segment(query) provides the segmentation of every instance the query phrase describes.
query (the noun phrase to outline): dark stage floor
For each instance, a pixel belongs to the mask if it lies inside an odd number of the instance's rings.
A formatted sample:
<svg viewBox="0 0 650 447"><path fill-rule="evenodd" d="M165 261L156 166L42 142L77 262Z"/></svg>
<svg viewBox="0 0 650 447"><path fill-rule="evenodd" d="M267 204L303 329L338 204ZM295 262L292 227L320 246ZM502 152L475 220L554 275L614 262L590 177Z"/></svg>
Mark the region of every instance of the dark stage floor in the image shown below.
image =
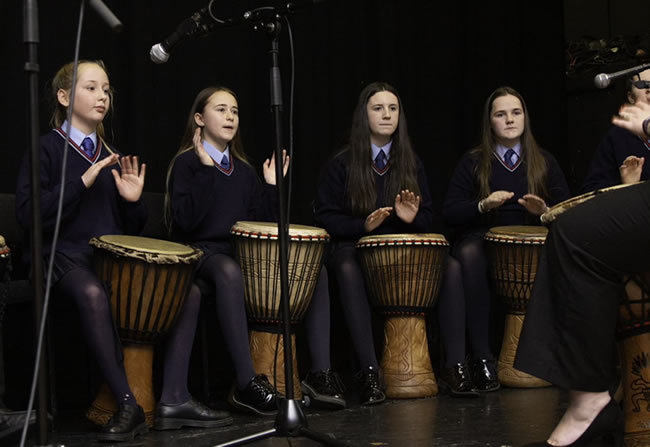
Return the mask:
<svg viewBox="0 0 650 447"><path fill-rule="evenodd" d="M352 401L347 409L335 412L306 410L309 427L322 433L331 434L353 446L493 446L500 447L519 446L525 443L545 439L559 418L566 405L566 395L557 388L539 389L505 389L473 399L460 399L442 395L433 398L409 400L393 400L374 407L362 407ZM226 428L205 430L189 429L161 432L153 431L130 442L115 445L125 446L211 446L262 431L273 427L273 419L260 419L234 413L234 424ZM79 446L106 446L110 444L96 442L92 431L94 427L85 421L82 414L64 414L59 417L59 426L52 436L52 445ZM248 444L254 446L314 446L320 444L304 438L282 438L276 437Z"/></svg>

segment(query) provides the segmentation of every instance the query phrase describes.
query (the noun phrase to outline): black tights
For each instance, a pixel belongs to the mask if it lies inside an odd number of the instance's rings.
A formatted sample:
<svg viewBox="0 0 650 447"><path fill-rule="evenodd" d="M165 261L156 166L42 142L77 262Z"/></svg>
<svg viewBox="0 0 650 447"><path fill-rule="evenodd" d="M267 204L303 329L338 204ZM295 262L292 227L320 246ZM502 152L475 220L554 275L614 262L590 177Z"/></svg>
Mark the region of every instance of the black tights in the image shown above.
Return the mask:
<svg viewBox="0 0 650 447"><path fill-rule="evenodd" d="M357 252L354 243L339 243L335 249L329 266L335 274L340 300L352 340L351 340L362 369L369 367L378 368L378 363L375 351L372 329L371 311L367 296L363 273L357 256Z"/></svg>
<svg viewBox="0 0 650 447"><path fill-rule="evenodd" d="M85 339L93 353L106 380L118 403L122 402L132 404L136 402L127 380L124 368L122 351L116 335L110 309L109 300L104 287L92 270L84 266L77 266L65 274L56 284L57 293L73 298L79 311L82 329ZM168 403L181 403L187 401L190 397L187 387L187 373L200 302L197 298L191 296L187 298L175 325L170 333L166 342L164 369L164 381L161 402Z"/></svg>
<svg viewBox="0 0 650 447"><path fill-rule="evenodd" d="M214 254L204 261L197 274L202 279L210 283L216 292L217 319L221 328L226 347L234 365L236 382L239 389L243 389L255 374L250 352L244 295L244 286L242 273L239 264L231 257L225 254ZM330 345L329 296L327 284L327 271L323 268L320 274L310 306L306 314L305 319L309 349L311 356L313 372L330 367L329 349ZM192 294L199 294L199 289L194 285L192 289Z"/></svg>
<svg viewBox="0 0 650 447"><path fill-rule="evenodd" d="M215 296L217 312L217 320L221 329L226 349L229 354L234 366L236 384L239 389L243 389L256 374L250 354L248 332L244 299L244 286L242 273L239 264L231 257L225 254L213 254L206 259L197 272L197 276L210 284L215 292ZM198 287L193 284L191 294L200 294Z"/></svg>
<svg viewBox="0 0 650 447"><path fill-rule="evenodd" d="M465 348L466 344L465 334L467 333L473 357L478 358L493 359L489 344L490 304L490 295L487 274L487 261L483 243L483 235L470 235L459 242L452 251L442 285L439 303L439 319L443 342L445 347L447 367L463 362L466 356Z"/></svg>

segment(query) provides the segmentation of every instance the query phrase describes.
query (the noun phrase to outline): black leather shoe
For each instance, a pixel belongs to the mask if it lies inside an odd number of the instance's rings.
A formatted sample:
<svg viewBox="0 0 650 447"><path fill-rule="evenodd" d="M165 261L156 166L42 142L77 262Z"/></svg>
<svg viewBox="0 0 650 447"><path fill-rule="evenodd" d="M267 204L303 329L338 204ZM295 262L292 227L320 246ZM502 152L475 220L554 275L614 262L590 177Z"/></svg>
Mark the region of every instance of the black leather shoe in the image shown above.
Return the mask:
<svg viewBox="0 0 650 447"><path fill-rule="evenodd" d="M155 412L155 422L154 429L161 430L177 429L183 427L215 428L232 424L233 419L228 412L214 410L191 398L187 402L180 404L165 404L159 403Z"/></svg>
<svg viewBox="0 0 650 447"><path fill-rule="evenodd" d="M479 392L491 392L500 389L500 384L497 378L495 360L481 359L473 360L470 369L472 381Z"/></svg>
<svg viewBox="0 0 650 447"><path fill-rule="evenodd" d="M460 363L448 368L443 368L440 373L439 382L442 388L446 389L453 397L477 397L480 395L478 390L474 385L468 367L466 363Z"/></svg>
<svg viewBox="0 0 650 447"><path fill-rule="evenodd" d="M145 420L145 416L142 407L138 405L120 404L118 410L101 430L96 437L100 441L106 441L121 442L131 440L138 435L148 433L148 427Z"/></svg>
<svg viewBox="0 0 650 447"><path fill-rule="evenodd" d="M277 411L277 398L276 393L273 387L270 383L265 375L259 374L252 379L243 390L233 388L228 398L229 403L239 409L251 413L264 416L274 415Z"/></svg>
<svg viewBox="0 0 650 447"><path fill-rule="evenodd" d="M341 409L346 407L346 402L344 398L344 387L342 382L337 373L328 368L321 371L308 373L306 378L301 383L301 391L309 398L304 401L309 400L309 405L320 408L333 409Z"/></svg>
<svg viewBox="0 0 650 447"><path fill-rule="evenodd" d="M360 384L360 396L362 405L371 405L380 403L385 401L386 397L383 391L383 386L379 371L377 368L369 367L356 374Z"/></svg>

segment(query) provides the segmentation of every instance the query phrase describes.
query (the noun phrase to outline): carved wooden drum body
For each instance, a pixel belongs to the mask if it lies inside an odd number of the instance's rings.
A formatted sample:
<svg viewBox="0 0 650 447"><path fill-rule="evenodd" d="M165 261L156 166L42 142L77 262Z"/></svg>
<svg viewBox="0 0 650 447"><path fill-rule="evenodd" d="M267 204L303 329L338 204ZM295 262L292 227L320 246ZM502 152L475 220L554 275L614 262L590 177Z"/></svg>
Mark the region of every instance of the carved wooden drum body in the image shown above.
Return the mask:
<svg viewBox="0 0 650 447"><path fill-rule="evenodd" d="M191 287L194 266L203 254L200 250L184 245L161 240L126 235L108 235L91 239L90 244L94 249L94 262L97 275L108 287L111 310L120 338L123 342L124 364L129 384L137 401L143 408L149 426L153 426L154 418L153 413L155 404L152 383L153 346L171 329ZM116 410L115 400L105 383L101 388L87 415L90 420L104 425Z"/></svg>
<svg viewBox="0 0 650 447"><path fill-rule="evenodd" d="M537 271L540 255L548 232L547 228L540 226L501 226L492 228L485 234L485 241L489 262L489 273L497 295L502 299L506 307L506 319L502 345L499 359L497 375L502 384L513 387L539 387L550 386L548 382L515 369L513 365L524 320L528 302L530 298Z"/></svg>
<svg viewBox="0 0 650 447"><path fill-rule="evenodd" d="M407 398L431 396L437 394L438 388L431 365L427 340L425 314L433 308L437 299L449 245L444 236L439 234L393 234L362 237L357 244L371 300L381 314L385 315L384 333L385 341L381 365L386 383L386 395L391 398Z"/></svg>
<svg viewBox="0 0 650 447"><path fill-rule="evenodd" d="M277 344L277 337L281 330L282 317L280 303L281 296L278 229L276 223L239 221L233 225L231 232L235 237L236 256L240 264L244 280L245 301L249 324L249 332L251 355L256 372L266 374L272 384L277 377L276 386L281 393L285 388L283 339L281 333ZM326 231L320 228L300 225L289 225L288 264L288 290L291 325L299 323L303 318L310 304L319 277L326 245L330 238ZM294 396L301 396L295 348L295 335L292 334L292 344ZM275 359L276 355L276 346L278 347L277 364Z"/></svg>

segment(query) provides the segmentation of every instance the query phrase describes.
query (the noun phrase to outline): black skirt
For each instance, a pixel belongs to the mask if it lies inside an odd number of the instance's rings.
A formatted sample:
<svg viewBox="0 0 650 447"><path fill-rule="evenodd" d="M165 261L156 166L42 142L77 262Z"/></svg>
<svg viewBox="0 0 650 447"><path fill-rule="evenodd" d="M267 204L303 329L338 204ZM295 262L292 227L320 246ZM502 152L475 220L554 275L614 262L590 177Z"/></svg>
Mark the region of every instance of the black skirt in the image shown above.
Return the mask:
<svg viewBox="0 0 650 447"><path fill-rule="evenodd" d="M531 299L527 311L515 363L516 368L557 385L572 390L598 392L607 390L616 379L616 331L619 303L625 296L623 278L626 274L650 271L650 181L602 194L563 213L552 223L540 261Z"/></svg>
<svg viewBox="0 0 650 447"><path fill-rule="evenodd" d="M52 285L56 285L66 274L76 268L82 268L93 271L93 250L89 246L87 249L75 250L67 250L57 251L54 256L54 260L52 278ZM49 259L45 258L44 268L47 269Z"/></svg>

